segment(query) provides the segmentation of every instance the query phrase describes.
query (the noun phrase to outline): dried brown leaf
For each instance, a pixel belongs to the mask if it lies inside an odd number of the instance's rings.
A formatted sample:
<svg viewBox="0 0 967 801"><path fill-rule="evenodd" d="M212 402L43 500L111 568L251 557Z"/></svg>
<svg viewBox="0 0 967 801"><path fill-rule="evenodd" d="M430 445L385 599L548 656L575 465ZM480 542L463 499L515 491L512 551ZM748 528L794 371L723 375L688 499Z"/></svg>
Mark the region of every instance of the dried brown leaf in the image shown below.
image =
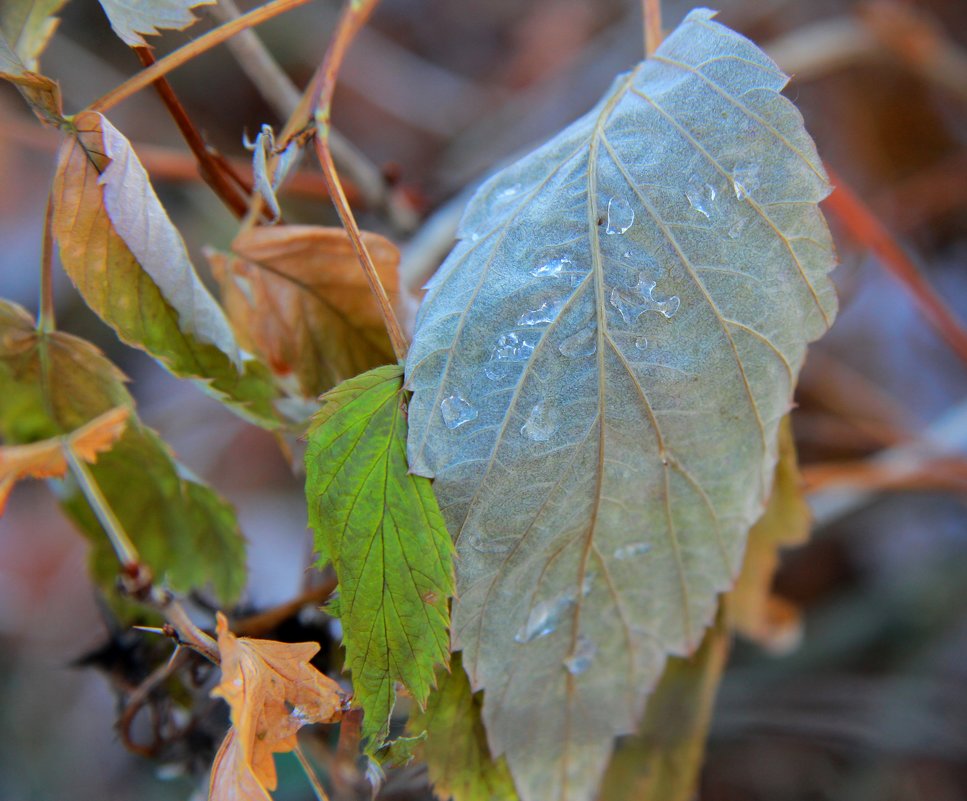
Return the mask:
<svg viewBox="0 0 967 801"><path fill-rule="evenodd" d="M213 253L208 256L221 286L223 301L242 346L264 357L278 376L294 375L303 396L313 398L345 379L395 359L379 310L344 229L310 226L260 227L239 235L231 246L238 258ZM389 239L364 231L363 240L372 255L383 285L395 306L401 301L398 276L399 251Z"/></svg>
<svg viewBox="0 0 967 801"><path fill-rule="evenodd" d="M342 717L344 699L338 684L317 670L309 662L319 649L318 643L288 643L237 637L229 631L226 618L219 613L216 623L223 679L211 694L224 698L231 707L232 727L221 747L213 765L210 787L210 801L264 799L277 783L273 754L289 752L295 747L297 730L307 724L336 722Z"/></svg>

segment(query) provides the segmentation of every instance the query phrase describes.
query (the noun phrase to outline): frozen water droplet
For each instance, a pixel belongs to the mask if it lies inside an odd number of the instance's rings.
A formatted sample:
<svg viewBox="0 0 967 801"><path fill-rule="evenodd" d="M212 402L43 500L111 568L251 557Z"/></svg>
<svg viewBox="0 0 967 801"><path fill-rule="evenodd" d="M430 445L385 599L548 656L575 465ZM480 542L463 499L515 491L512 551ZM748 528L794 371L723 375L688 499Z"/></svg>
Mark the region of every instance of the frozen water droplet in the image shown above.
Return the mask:
<svg viewBox="0 0 967 801"><path fill-rule="evenodd" d="M455 429L475 419L478 415L478 410L458 392L443 399L440 404L441 414L448 429Z"/></svg>
<svg viewBox="0 0 967 801"><path fill-rule="evenodd" d="M500 336L491 354L490 360L485 366L485 374L492 380L498 380L508 375L513 366L526 362L534 351L536 343L515 332L509 332Z"/></svg>
<svg viewBox="0 0 967 801"><path fill-rule="evenodd" d="M469 238L471 242L477 242L480 238L480 234L476 232L471 232Z"/></svg>
<svg viewBox="0 0 967 801"><path fill-rule="evenodd" d="M565 256L550 259L537 267L530 270L530 274L536 277L560 277L573 263L569 257Z"/></svg>
<svg viewBox="0 0 967 801"><path fill-rule="evenodd" d="M596 326L590 325L563 340L559 346L559 350L564 356L572 358L579 358L591 356L595 354L597 349Z"/></svg>
<svg viewBox="0 0 967 801"><path fill-rule="evenodd" d="M525 423L521 428L521 434L532 440L540 442L548 440L558 428L558 417L556 412L553 408L546 405L543 401L539 401L532 409Z"/></svg>
<svg viewBox="0 0 967 801"><path fill-rule="evenodd" d="M505 553L512 549L516 541L516 537L501 537L495 538L487 536L482 532L478 531L474 531L470 536L469 541L470 546L475 550L482 553Z"/></svg>
<svg viewBox="0 0 967 801"><path fill-rule="evenodd" d="M737 239L740 235L745 226L746 222L745 218L738 217L728 230L728 236L732 239Z"/></svg>
<svg viewBox="0 0 967 801"><path fill-rule="evenodd" d="M609 235L619 235L623 234L630 228L633 223L635 218L635 214L634 210L627 201L619 197L611 197L608 202L606 228L605 233Z"/></svg>
<svg viewBox="0 0 967 801"><path fill-rule="evenodd" d="M521 189L521 183L516 183L502 190L498 193L498 197L502 199L508 199L517 195Z"/></svg>
<svg viewBox="0 0 967 801"><path fill-rule="evenodd" d="M290 712L290 717L300 726L309 724L311 721L310 716L304 708L296 705Z"/></svg>
<svg viewBox="0 0 967 801"><path fill-rule="evenodd" d="M560 310L562 302L543 302L539 308L527 311L518 320L517 325L528 326L533 326L545 324L553 321Z"/></svg>
<svg viewBox="0 0 967 801"><path fill-rule="evenodd" d="M648 553L651 549L651 545L644 542L634 542L629 544L621 546L615 549L613 555L616 560L626 560L630 558Z"/></svg>
<svg viewBox="0 0 967 801"><path fill-rule="evenodd" d="M550 634L556 629L564 613L574 604L574 600L568 596L562 596L555 599L540 602L532 607L527 619L517 632L514 638L517 643L527 643Z"/></svg>
<svg viewBox="0 0 967 801"><path fill-rule="evenodd" d="M585 672L590 667L597 652L597 646L591 639L583 635L579 635L576 641L574 650L572 654L562 661L566 670L573 675L579 675Z"/></svg>
<svg viewBox="0 0 967 801"><path fill-rule="evenodd" d="M702 181L697 175L693 175L689 181L685 194L692 208L697 212L701 214L707 219L711 219L716 193L715 188L709 184Z"/></svg>
<svg viewBox="0 0 967 801"><path fill-rule="evenodd" d="M587 597L591 592L596 575L595 571L588 571L585 575L582 581L580 592L582 597Z"/></svg>
<svg viewBox="0 0 967 801"><path fill-rule="evenodd" d="M644 350L648 347L648 342L647 338L643 336L640 336L635 339L635 345L636 349L640 350Z"/></svg>
<svg viewBox="0 0 967 801"><path fill-rule="evenodd" d="M680 300L678 296L672 296L664 301L659 301L654 298L653 292L657 285L654 281L648 280L644 273L640 273L637 285L634 290L628 290L613 288L609 302L619 311L625 323L629 325L634 324L641 315L648 311L656 311L669 318L675 315L680 306Z"/></svg>
<svg viewBox="0 0 967 801"><path fill-rule="evenodd" d="M732 180L733 188L736 198L740 200L747 199L749 195L756 191L759 186L759 165L754 162L747 162L737 165L734 169L732 175Z"/></svg>

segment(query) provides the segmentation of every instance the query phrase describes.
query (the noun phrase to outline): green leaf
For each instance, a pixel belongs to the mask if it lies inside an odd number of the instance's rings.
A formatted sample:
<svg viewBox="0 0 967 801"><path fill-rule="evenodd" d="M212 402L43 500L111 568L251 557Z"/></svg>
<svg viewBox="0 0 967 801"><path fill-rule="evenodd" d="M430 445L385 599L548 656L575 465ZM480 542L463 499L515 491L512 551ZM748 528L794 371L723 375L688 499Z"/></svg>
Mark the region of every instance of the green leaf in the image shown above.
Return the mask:
<svg viewBox="0 0 967 801"><path fill-rule="evenodd" d="M648 702L645 720L639 733L620 742L605 776L601 796L608 801L690 801L694 798L701 767L716 694L729 652L729 632L721 618L706 634L701 648L689 658L669 660L660 682Z"/></svg>
<svg viewBox="0 0 967 801"><path fill-rule="evenodd" d="M827 273L835 261L831 239L817 204L830 192L822 164L794 106L779 93L788 80L755 44L694 10L650 59L616 80L599 105L542 147L482 185L461 222L459 242L429 286L407 361L407 386L412 389L408 451L413 472L435 478L434 488L458 551L452 637L475 689L485 689L483 715L493 753L505 754L521 798L588 801L596 792L617 736L636 731L668 656L694 652L741 565L746 535L766 504L776 460L779 421L787 413L807 344L828 329L837 303Z"/></svg>
<svg viewBox="0 0 967 801"><path fill-rule="evenodd" d="M437 673L437 688L430 694L425 710L412 715L406 727L411 732L426 732L426 741L421 750L421 757L426 763L435 794L442 799L451 798L455 801L516 801L517 797L505 760L492 758L481 718L481 694L474 695L462 666L460 653L453 653L450 672L440 668Z"/></svg>
<svg viewBox="0 0 967 801"><path fill-rule="evenodd" d="M151 0L147 2L140 0L100 0L103 9L109 18L112 28L121 40L130 47L149 46L140 34L151 35L158 35L161 29L183 30L198 20L189 10L198 6L214 4L217 0Z"/></svg>
<svg viewBox="0 0 967 801"><path fill-rule="evenodd" d="M179 465L156 433L132 417L121 439L89 468L125 530L156 577L182 592L212 584L220 600L227 604L237 599L246 579L244 543L231 507ZM119 406L133 408L133 401L124 386L125 377L95 346L63 332L38 332L30 315L18 305L0 300L0 436L7 444L26 444L72 432L108 410ZM118 571L117 559L86 500L69 479L62 486L61 497L66 509L90 538L93 547L91 557L96 577L108 592L114 587Z"/></svg>
<svg viewBox="0 0 967 801"><path fill-rule="evenodd" d="M383 769L404 767L411 763L426 740L426 731L417 735L399 737L387 743L377 751L374 756Z"/></svg>
<svg viewBox="0 0 967 801"><path fill-rule="evenodd" d="M64 5L67 0L3 0L0 4L0 32L11 50L18 56L25 69L35 71L38 67L38 59L59 24L59 19L54 16Z"/></svg>
<svg viewBox="0 0 967 801"><path fill-rule="evenodd" d="M109 504L137 549L143 562L150 567L155 578L181 594L210 585L221 605L230 605L238 600L246 580L245 545L232 507L177 462L166 445L154 431L142 425L130 428L112 450L102 456L89 469ZM79 488L67 479L60 494L64 508L94 546L91 557L92 571L99 584L108 589L115 583L118 571L117 559L100 524Z"/></svg>
<svg viewBox="0 0 967 801"><path fill-rule="evenodd" d="M190 261L183 240L167 216L129 142L101 115L86 111L75 118L76 134L63 144L53 188L53 227L64 267L89 306L129 344L147 351L176 376L198 379L199 385L248 419L266 428L278 427L284 423L274 404L278 393L264 364L251 357L242 357L227 319L200 279Z"/></svg>
<svg viewBox="0 0 967 801"><path fill-rule="evenodd" d="M401 681L420 705L424 703L434 683L434 665L448 662L448 599L453 591L452 545L428 481L408 473L405 450L406 432L401 367L380 367L344 382L323 397L323 407L314 418L308 439L306 495L320 563L332 562L338 579L344 642L357 700L365 712L363 731L373 750L385 738L395 699L394 682Z"/></svg>

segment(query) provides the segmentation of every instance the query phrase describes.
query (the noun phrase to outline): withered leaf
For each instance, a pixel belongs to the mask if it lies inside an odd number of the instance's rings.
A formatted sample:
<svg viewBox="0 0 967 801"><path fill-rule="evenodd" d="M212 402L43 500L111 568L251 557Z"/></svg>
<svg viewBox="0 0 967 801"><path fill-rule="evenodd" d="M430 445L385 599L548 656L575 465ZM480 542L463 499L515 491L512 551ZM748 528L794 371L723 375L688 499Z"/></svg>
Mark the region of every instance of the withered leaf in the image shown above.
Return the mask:
<svg viewBox="0 0 967 801"><path fill-rule="evenodd" d="M211 693L225 699L231 707L232 728L223 743L214 764L210 784L210 801L269 798L267 791L275 789L277 781L273 755L290 751L296 746L296 733L305 724L337 722L342 716L344 699L338 684L311 666L310 661L319 649L318 643L287 643L234 636L225 618L220 612L217 617L218 646L221 659L222 681Z"/></svg>
<svg viewBox="0 0 967 801"><path fill-rule="evenodd" d="M345 231L341 228L294 226L260 227L240 234L231 245L237 257L214 253L208 256L221 287L223 301L242 346L261 355L279 377L294 376L304 397L312 399L341 382L371 368L395 360L383 321ZM372 255L382 282L394 306L400 302L398 273L399 253L391 241L375 233L363 232L363 240Z"/></svg>

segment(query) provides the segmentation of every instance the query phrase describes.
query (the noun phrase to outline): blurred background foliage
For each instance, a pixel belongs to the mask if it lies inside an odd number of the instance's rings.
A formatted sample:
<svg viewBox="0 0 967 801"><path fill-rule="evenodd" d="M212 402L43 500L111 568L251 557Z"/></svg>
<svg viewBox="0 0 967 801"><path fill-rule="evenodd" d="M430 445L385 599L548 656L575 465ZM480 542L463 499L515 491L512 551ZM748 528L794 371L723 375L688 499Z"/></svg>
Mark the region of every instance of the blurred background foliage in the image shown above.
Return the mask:
<svg viewBox="0 0 967 801"><path fill-rule="evenodd" d="M834 274L844 310L830 334L812 348L798 393L795 433L816 522L810 543L784 555L776 591L803 612L775 653L737 641L719 696L699 795L705 801L955 801L967 798L967 348L958 320L967 320L967 18L964 0L809 0L723 0L719 19L762 45L793 78L786 92L798 105L827 163L860 203L846 203L839 192L825 206L843 263ZM354 187L362 225L387 234L404 247L403 278L417 288L444 256L469 190L487 174L587 110L619 73L642 57L640 8L630 0L386 0L347 58L334 106L334 124L376 170L373 185ZM199 784L176 777L205 769L224 720L217 711L186 740L151 762L126 751L115 731L116 687L135 685L160 658L143 636L112 633L85 572L85 544L62 517L42 483L18 487L0 527L0 799L187 799ZM250 548L251 581L245 603L252 612L285 603L314 583L302 490L270 436L247 425L118 341L84 306L61 274L57 288L59 327L93 340L129 374L146 423L159 429L185 462L237 505ZM41 224L59 136L38 126L11 87L0 88L0 294L36 310ZM227 247L234 232L233 218L198 179L193 160L155 94L145 90L109 115L134 144L201 268L201 246ZM170 75L171 83L211 144L230 157L246 160L241 135L281 121L223 46ZM133 53L114 37L97 3L72 0L42 61L42 72L61 81L67 112L76 112L141 67ZM317 0L258 29L258 33L297 84L308 80L323 54L339 8L335 2ZM308 161L282 197L289 222L336 224L319 175ZM426 798L424 776L413 770L389 778L382 798ZM202 8L201 23L153 42L160 57L217 24ZM333 634L309 612L271 636L299 639ZM308 799L309 790L284 759L279 799ZM665 2L665 26L671 30L694 4ZM151 738L150 715L133 726L134 739ZM108 666L111 681L78 662ZM938 320L938 301L950 307L950 321ZM867 211L883 224L871 235ZM912 265L928 288L908 276Z"/></svg>

